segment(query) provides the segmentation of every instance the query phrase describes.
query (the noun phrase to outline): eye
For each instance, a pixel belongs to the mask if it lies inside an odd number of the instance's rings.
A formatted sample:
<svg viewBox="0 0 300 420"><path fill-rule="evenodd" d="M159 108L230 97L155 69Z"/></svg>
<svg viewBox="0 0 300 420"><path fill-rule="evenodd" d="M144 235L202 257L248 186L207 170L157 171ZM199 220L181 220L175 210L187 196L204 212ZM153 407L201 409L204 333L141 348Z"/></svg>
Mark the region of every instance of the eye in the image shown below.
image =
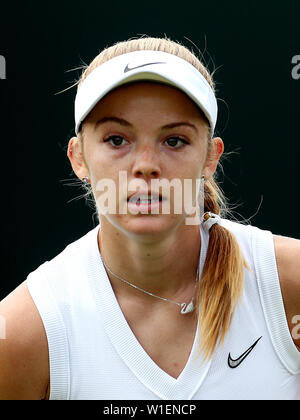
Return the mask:
<svg viewBox="0 0 300 420"><path fill-rule="evenodd" d="M173 137L169 137L166 141L171 148L178 148L182 147L182 144L189 144L186 140L180 137L176 136L171 136Z"/></svg>
<svg viewBox="0 0 300 420"><path fill-rule="evenodd" d="M113 135L111 136L110 136L105 139L104 140L105 143L108 142L114 147L117 147L115 148L122 146L122 142L125 141L126 141L122 136L118 135Z"/></svg>

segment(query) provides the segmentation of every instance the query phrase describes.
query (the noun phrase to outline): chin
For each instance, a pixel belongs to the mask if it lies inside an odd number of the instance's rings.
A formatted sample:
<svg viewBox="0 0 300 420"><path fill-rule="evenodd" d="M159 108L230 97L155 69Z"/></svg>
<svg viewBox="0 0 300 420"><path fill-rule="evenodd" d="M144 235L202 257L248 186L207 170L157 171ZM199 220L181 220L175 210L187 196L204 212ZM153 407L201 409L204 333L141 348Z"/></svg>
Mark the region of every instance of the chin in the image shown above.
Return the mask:
<svg viewBox="0 0 300 420"><path fill-rule="evenodd" d="M114 216L106 216L107 220L117 229L121 231L128 236L132 235L136 237L150 237L164 235L175 229L180 223L180 219L183 217L179 215L144 215L141 214L133 216L124 215Z"/></svg>

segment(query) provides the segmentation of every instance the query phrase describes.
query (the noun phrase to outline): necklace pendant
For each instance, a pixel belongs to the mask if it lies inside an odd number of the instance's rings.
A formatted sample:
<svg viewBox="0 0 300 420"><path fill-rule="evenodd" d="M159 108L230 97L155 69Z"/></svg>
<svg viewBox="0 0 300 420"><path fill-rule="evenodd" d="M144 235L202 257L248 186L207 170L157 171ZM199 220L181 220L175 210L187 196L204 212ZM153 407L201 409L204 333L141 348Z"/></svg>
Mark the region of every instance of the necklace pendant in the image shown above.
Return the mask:
<svg viewBox="0 0 300 420"><path fill-rule="evenodd" d="M193 300L191 300L191 302L187 305L186 303L182 303L181 306L181 314L185 315L186 314L193 312L195 308L193 302Z"/></svg>

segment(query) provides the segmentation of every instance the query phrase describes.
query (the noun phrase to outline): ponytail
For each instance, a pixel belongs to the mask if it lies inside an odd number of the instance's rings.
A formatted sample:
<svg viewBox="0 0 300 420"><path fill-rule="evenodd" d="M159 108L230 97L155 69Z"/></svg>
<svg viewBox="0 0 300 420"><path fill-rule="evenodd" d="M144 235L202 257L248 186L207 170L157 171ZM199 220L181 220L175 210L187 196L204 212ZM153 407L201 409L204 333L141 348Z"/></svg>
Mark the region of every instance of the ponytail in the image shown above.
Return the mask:
<svg viewBox="0 0 300 420"><path fill-rule="evenodd" d="M200 351L204 351L204 361L207 357L211 358L218 342L222 344L226 334L231 324L233 314L238 301L243 291L244 279L244 269L249 267L243 256L238 243L233 234L227 229L217 223L210 228L209 235L209 242L207 252L207 257L203 269L202 277L199 282L195 296L196 311L200 327ZM206 182L204 192L204 212L208 211L217 214L222 213L218 201L224 204L225 199L220 190L212 178Z"/></svg>

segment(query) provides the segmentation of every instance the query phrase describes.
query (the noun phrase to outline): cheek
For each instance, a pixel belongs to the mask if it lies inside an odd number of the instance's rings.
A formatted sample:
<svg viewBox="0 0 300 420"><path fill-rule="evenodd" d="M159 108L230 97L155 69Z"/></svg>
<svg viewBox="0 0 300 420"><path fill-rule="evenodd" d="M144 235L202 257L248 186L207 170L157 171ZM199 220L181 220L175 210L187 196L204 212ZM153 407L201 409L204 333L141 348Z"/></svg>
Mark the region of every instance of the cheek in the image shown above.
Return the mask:
<svg viewBox="0 0 300 420"><path fill-rule="evenodd" d="M195 154L191 160L183 165L183 169L185 176L185 178L194 179L198 178L202 176L202 172L204 165L205 161L203 156Z"/></svg>
<svg viewBox="0 0 300 420"><path fill-rule="evenodd" d="M111 161L105 157L105 155L99 151L97 147L91 147L86 149L86 160L90 171L91 177L97 177L97 179L110 176L114 171L114 165L112 165Z"/></svg>
<svg viewBox="0 0 300 420"><path fill-rule="evenodd" d="M102 203L105 197L109 200L110 206L118 199L119 195L120 184L126 183L127 178L127 174L123 171L119 171L119 169L109 161L105 159L95 158L95 157L91 160L90 164L91 184L92 182L93 191L96 201L100 199Z"/></svg>

